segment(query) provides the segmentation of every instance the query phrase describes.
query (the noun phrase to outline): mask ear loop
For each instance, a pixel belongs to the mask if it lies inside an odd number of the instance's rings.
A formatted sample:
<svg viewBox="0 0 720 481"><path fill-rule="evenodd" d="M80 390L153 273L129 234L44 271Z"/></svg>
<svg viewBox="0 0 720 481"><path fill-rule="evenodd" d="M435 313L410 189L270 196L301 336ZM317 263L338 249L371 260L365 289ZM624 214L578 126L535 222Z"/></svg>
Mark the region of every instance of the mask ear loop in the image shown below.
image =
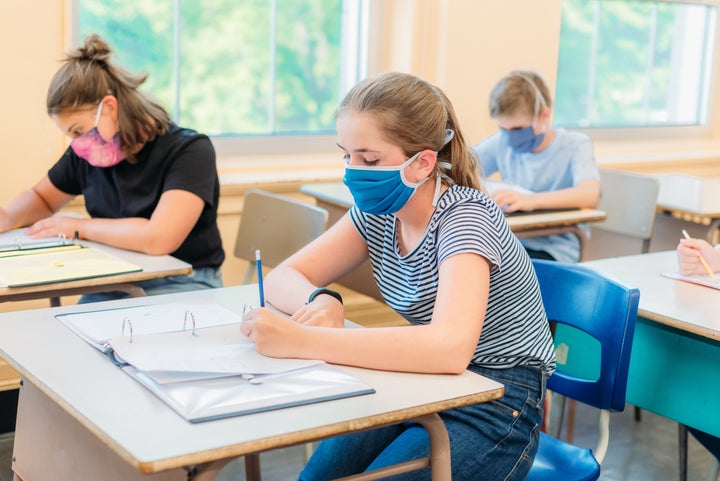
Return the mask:
<svg viewBox="0 0 720 481"><path fill-rule="evenodd" d="M533 80L529 77L525 75L520 73L516 73L515 76L519 77L526 81L532 87L535 92L535 104L533 122L533 129L535 128L539 115L540 107L546 107L547 103L542 93L539 88Z"/></svg>
<svg viewBox="0 0 720 481"><path fill-rule="evenodd" d="M446 179L449 184L454 184L453 179L443 172L445 170L449 171L453 166L449 163L450 162L437 160L437 163L440 168L441 172L438 172L436 176L436 182L434 194L431 206L436 207L438 201L440 196L440 192L442 184L442 179ZM445 129L445 141L440 150L446 146L454 137L455 133L453 129ZM437 156L439 152L435 152Z"/></svg>
<svg viewBox="0 0 720 481"><path fill-rule="evenodd" d="M98 110L96 116L94 127L95 129L98 126L102 111L103 105L103 101L101 100L98 106Z"/></svg>

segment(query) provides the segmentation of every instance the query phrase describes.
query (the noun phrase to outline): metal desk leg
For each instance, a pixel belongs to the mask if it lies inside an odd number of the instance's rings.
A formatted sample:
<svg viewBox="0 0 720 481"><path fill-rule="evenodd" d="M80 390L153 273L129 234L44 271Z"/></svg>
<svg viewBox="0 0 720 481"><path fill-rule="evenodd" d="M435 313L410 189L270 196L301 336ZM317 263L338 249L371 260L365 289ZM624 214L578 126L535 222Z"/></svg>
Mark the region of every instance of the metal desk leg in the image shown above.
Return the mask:
<svg viewBox="0 0 720 481"><path fill-rule="evenodd" d="M213 480L220 470L228 463L235 458L229 458L208 463L196 466L195 468L188 472L187 481L209 481Z"/></svg>
<svg viewBox="0 0 720 481"><path fill-rule="evenodd" d="M431 479L434 481L452 481L449 435L443 421L438 414L430 414L414 420L422 425L428 432L430 439L430 457Z"/></svg>
<svg viewBox="0 0 720 481"><path fill-rule="evenodd" d="M687 481L687 466L688 444L688 431L686 426L678 422L678 430L679 462L679 481Z"/></svg>
<svg viewBox="0 0 720 481"><path fill-rule="evenodd" d="M244 457L246 477L246 481L261 481L261 470L259 454L254 452L253 454L249 454Z"/></svg>
<svg viewBox="0 0 720 481"><path fill-rule="evenodd" d="M435 413L422 416L411 420L418 423L424 427L428 433L430 441L430 456L382 468L367 472L341 478L334 481L369 481L383 479L387 477L430 467L432 481L452 481L449 435L445 426L439 415Z"/></svg>

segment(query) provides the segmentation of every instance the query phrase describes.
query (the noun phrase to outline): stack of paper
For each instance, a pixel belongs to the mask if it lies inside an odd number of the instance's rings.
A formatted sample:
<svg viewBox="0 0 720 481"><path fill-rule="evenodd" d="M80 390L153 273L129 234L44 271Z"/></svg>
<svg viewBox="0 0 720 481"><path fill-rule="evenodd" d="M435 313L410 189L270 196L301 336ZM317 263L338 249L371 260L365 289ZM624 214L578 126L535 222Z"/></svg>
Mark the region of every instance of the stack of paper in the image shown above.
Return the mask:
<svg viewBox="0 0 720 481"><path fill-rule="evenodd" d="M189 421L196 422L370 393L375 391L353 377L319 360L269 358L256 352L255 345L240 332L241 316L216 304L185 305L176 303L58 315L58 319L96 348L106 353L131 376L144 385Z"/></svg>

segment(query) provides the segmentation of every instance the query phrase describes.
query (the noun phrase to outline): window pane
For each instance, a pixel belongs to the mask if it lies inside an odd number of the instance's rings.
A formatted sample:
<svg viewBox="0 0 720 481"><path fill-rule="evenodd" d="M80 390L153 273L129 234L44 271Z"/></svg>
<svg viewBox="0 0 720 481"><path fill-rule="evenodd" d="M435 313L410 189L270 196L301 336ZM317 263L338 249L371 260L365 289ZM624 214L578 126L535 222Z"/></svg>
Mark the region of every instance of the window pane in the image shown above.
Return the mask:
<svg viewBox="0 0 720 481"><path fill-rule="evenodd" d="M87 1L83 0L78 10L79 26L79 36L81 40L92 33L98 33L108 42L116 55L116 61L134 72L146 72L151 73L142 88L169 109L172 105L175 86L173 75L173 0L158 0L151 2L130 2L119 0L99 0Z"/></svg>
<svg viewBox="0 0 720 481"><path fill-rule="evenodd" d="M357 47L365 32L357 28L363 7L361 0L220 0L198 2L159 0L153 2L108 0L78 0L79 40L94 32L106 38L118 56L118 61L132 70L149 72L150 76L143 89L164 104L178 123L214 136L261 136L326 134L334 132L334 113L341 96L364 75L364 69L347 68L367 61L358 58L363 49ZM355 74L347 79L348 70Z"/></svg>
<svg viewBox="0 0 720 481"><path fill-rule="evenodd" d="M263 0L218 0L211 2L181 2L179 35L180 39L179 79L180 83L178 112L179 124L190 126L211 135L239 134L244 135L262 135L271 131L269 106L270 82L270 19L271 15L270 2Z"/></svg>
<svg viewBox="0 0 720 481"><path fill-rule="evenodd" d="M662 2L618 0L564 0L555 109L555 124L569 127L631 127L701 125L707 121L708 99L712 52L715 41L716 8L711 6Z"/></svg>

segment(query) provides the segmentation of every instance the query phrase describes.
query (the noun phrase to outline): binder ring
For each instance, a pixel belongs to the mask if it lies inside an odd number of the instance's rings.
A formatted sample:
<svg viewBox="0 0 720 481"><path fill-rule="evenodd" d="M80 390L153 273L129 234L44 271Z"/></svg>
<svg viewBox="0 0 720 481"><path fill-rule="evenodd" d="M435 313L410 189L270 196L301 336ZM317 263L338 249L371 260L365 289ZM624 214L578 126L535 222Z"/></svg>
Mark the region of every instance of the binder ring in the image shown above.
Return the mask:
<svg viewBox="0 0 720 481"><path fill-rule="evenodd" d="M133 331L132 324L131 320L127 317L126 316L123 320L122 328L121 332L121 336L124 336L126 322L128 324L130 336L129 337L129 343L133 343Z"/></svg>
<svg viewBox="0 0 720 481"><path fill-rule="evenodd" d="M183 324L183 331L185 331L188 318L189 317L190 317L192 326L192 330L191 332L193 336L198 337L195 331L196 329L196 320L194 314L188 310L185 312L185 316Z"/></svg>

